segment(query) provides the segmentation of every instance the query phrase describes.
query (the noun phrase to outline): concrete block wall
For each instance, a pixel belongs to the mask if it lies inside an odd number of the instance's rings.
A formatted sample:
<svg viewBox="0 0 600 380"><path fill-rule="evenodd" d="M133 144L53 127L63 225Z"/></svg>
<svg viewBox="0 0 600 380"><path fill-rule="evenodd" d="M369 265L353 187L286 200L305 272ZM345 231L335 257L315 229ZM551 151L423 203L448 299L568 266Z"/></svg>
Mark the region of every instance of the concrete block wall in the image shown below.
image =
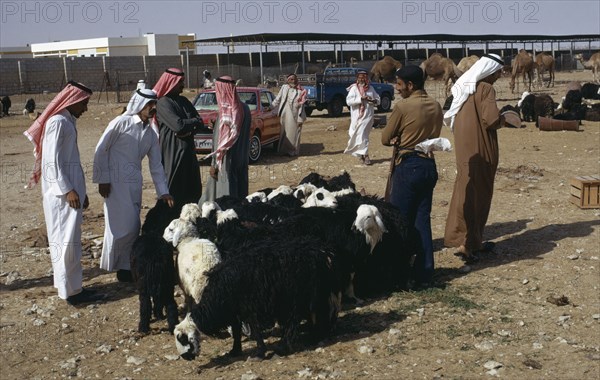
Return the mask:
<svg viewBox="0 0 600 380"><path fill-rule="evenodd" d="M20 85L18 70L18 63L19 59L8 59L2 58L0 61L0 96L16 94L21 92Z"/></svg>
<svg viewBox="0 0 600 380"><path fill-rule="evenodd" d="M71 79L84 83L95 91L103 89L128 93L136 87L138 80L144 79L149 86L153 86L167 67L187 69L187 58L189 62L186 84L189 79L190 88L199 88L203 80L202 72L207 68L215 78L221 75L230 75L236 79L242 79L245 86L253 86L263 82L260 76L260 57L258 53L234 53L230 54L218 54L161 56L93 57L43 58L0 58L0 95L9 95L23 93L57 92ZM282 52L280 65L280 54L276 52L264 52L262 56L263 66L263 76L271 78L278 78L280 74L293 72L297 64L301 64L303 55L299 52ZM426 50L422 49L409 49L407 58L403 49L388 49L385 53L405 63L417 64L425 58ZM554 52L558 69L576 69L577 65L569 51L557 51ZM311 51L311 61L328 60L335 62L334 52ZM365 50L363 62L359 61L356 66L370 69L373 62L371 56L375 51ZM344 62L348 63L351 57L360 59L360 51L343 51ZM462 49L450 48L451 56L457 63L462 55ZM490 52L503 52L506 57L510 55L511 49L490 49ZM471 48L469 54L481 55L483 51ZM110 86L104 87L106 69ZM305 51L305 62L308 66L308 53ZM445 49L441 49L441 54L446 55ZM429 54L433 53L436 49L429 49ZM338 57L342 58L339 50ZM297 72L301 72L300 66Z"/></svg>

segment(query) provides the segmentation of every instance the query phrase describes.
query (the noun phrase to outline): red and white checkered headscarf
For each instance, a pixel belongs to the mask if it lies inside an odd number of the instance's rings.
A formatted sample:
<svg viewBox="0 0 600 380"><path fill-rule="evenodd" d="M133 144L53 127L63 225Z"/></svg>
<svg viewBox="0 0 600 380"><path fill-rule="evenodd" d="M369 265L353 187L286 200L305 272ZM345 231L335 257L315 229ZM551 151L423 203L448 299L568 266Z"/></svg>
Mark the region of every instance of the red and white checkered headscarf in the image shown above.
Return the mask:
<svg viewBox="0 0 600 380"><path fill-rule="evenodd" d="M297 81L297 75L292 73L288 75L286 79L289 81L290 78L296 78L296 85L295 87L299 94L295 101L299 104L304 104L306 100L307 96L307 90L302 87Z"/></svg>
<svg viewBox="0 0 600 380"><path fill-rule="evenodd" d="M159 99L164 96L173 90L178 83L184 78L184 73L182 70L175 68L166 69L157 82L154 87L153 90L156 94Z"/></svg>
<svg viewBox="0 0 600 380"><path fill-rule="evenodd" d="M169 93L183 80L184 76L184 72L177 68L168 68L161 76L155 85L153 90L156 94L157 98L161 98ZM151 124L154 131L159 135L159 128L160 124L158 120L157 114L155 114L152 120Z"/></svg>
<svg viewBox="0 0 600 380"><path fill-rule="evenodd" d="M70 81L64 89L60 91L48 105L43 112L23 134L31 141L34 146L34 152L35 161L33 171L28 184L26 187L30 189L36 185L41 177L42 144L45 129L45 125L48 119L64 110L68 107L90 98L92 94L91 90L85 86L79 83Z"/></svg>
<svg viewBox="0 0 600 380"><path fill-rule="evenodd" d="M225 155L230 148L235 144L239 136L243 121L244 113L243 105L236 91L235 81L230 76L223 76L216 79L215 85L217 101L219 109L218 113L219 125L219 138L218 145L211 154L206 157L215 155L217 166L220 170Z"/></svg>
<svg viewBox="0 0 600 380"><path fill-rule="evenodd" d="M353 86L356 86L358 90L361 97L365 96L366 91L369 89L370 84L367 72L363 70L359 70L357 73L357 83L352 84L352 85L347 88L347 91L350 91ZM362 101L359 110L359 119L360 117L361 119L364 114L365 110L365 103L363 102ZM364 85L359 85L358 83L358 79L363 76L365 81Z"/></svg>

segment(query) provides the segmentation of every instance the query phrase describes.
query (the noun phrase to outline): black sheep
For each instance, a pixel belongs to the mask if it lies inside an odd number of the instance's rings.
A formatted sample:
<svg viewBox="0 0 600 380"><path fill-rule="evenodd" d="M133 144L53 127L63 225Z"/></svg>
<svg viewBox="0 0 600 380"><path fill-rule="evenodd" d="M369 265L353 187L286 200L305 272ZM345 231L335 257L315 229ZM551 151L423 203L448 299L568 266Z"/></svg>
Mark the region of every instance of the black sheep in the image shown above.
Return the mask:
<svg viewBox="0 0 600 380"><path fill-rule="evenodd" d="M537 121L538 117L553 117L555 105L552 99L549 95L544 94L540 95L528 94L523 100L520 108L523 116L522 119L527 122L535 121L537 127Z"/></svg>
<svg viewBox="0 0 600 380"><path fill-rule="evenodd" d="M338 198L338 205L337 210L356 210L359 205L367 204L375 206L381 214L386 230L381 241L375 247L371 255L367 256L365 262L359 266L354 279L355 292L360 297L408 288L409 282L414 279L413 262L423 259L423 251L419 233L414 226L408 225L405 218L400 214L399 210L390 203L373 196L362 196L358 194L350 194Z"/></svg>
<svg viewBox="0 0 600 380"><path fill-rule="evenodd" d="M586 83L582 85L581 90L582 96L584 99L593 100L600 100L600 94L599 92L600 86L599 84L591 83Z"/></svg>
<svg viewBox="0 0 600 380"><path fill-rule="evenodd" d="M356 186L352 181L350 176L348 172L344 171L342 174L331 178L331 179L326 182L325 189L332 192L338 191L350 188L354 191L356 191Z"/></svg>
<svg viewBox="0 0 600 380"><path fill-rule="evenodd" d="M24 109L26 110L26 112L30 114L34 112L36 107L36 104L33 98L28 98L30 99L27 99Z"/></svg>
<svg viewBox="0 0 600 380"><path fill-rule="evenodd" d="M317 187L324 187L328 184L324 177L319 174L315 172L311 172L311 173L302 179L299 183L299 185L308 183L312 184Z"/></svg>
<svg viewBox="0 0 600 380"><path fill-rule="evenodd" d="M9 97L7 96L3 96L0 101L2 106L2 116L9 116L9 110L11 106L11 101Z"/></svg>
<svg viewBox="0 0 600 380"><path fill-rule="evenodd" d="M523 121L528 122L535 121L536 119L534 105L536 97L534 94L530 94L525 96L520 106Z"/></svg>
<svg viewBox="0 0 600 380"><path fill-rule="evenodd" d="M179 352L184 359L192 359L200 353L200 339L198 331L209 333L232 326L233 338L233 347L229 354L236 356L242 354L241 339L241 320L249 324L252 337L257 343L256 357L265 357L266 347L262 335L262 326L278 323L283 332L278 351L282 354L293 352L293 344L302 320L308 320L314 339L321 339L332 331L339 311L339 288L332 273L332 262L331 255L323 250L320 242L314 239L302 238L276 242L262 241L238 248L244 253L233 255L207 273L208 281L199 303L194 305L191 312L191 321L189 316L175 328L176 343Z"/></svg>
<svg viewBox="0 0 600 380"><path fill-rule="evenodd" d="M178 321L177 305L174 298L174 288L176 281L172 246L164 240L162 236L151 233L139 236L134 242L131 255L131 271L139 294L140 310L140 319L138 329L140 333L149 333L151 316L152 312L157 320L164 319L163 308L166 308L167 314L168 329L172 333Z"/></svg>
<svg viewBox="0 0 600 380"><path fill-rule="evenodd" d="M536 123L536 127L538 127L538 118L543 117L552 118L554 115L554 110L557 106L554 102L552 98L548 95L542 94L544 95L539 95L535 97L534 106L534 120Z"/></svg>
<svg viewBox="0 0 600 380"><path fill-rule="evenodd" d="M180 209L170 208L163 200L158 200L154 208L148 211L142 228L142 234L135 239L130 257L131 271L139 295L140 309L140 318L138 332L145 333L149 332L151 315L153 313L156 319L164 319L163 308L166 308L169 332L172 332L178 321L177 305L174 298L174 289L176 278L173 256L173 247L162 238L164 230L173 219L178 217Z"/></svg>
<svg viewBox="0 0 600 380"><path fill-rule="evenodd" d="M583 98L580 90L569 90L566 95L562 103L562 108L563 112L555 115L553 118L559 120L582 120L586 118L586 114L587 106L582 103Z"/></svg>
<svg viewBox="0 0 600 380"><path fill-rule="evenodd" d="M585 120L590 121L600 121L600 103L598 103L586 108Z"/></svg>

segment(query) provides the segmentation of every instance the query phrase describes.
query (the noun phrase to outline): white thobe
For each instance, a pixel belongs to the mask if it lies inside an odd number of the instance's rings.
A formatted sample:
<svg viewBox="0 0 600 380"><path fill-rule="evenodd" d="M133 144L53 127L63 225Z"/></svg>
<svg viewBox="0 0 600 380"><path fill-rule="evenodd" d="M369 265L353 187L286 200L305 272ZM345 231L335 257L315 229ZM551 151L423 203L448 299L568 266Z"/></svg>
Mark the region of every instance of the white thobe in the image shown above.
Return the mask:
<svg viewBox="0 0 600 380"><path fill-rule="evenodd" d="M166 177L161 161L161 152L157 136L149 125L144 126L142 120L136 115L122 115L112 120L98 142L94 159L94 171L93 182L101 184L110 183L110 194L104 200L105 226L103 248L100 263L101 268L109 271L118 270L130 270L130 254L133 243L139 234L140 228L140 213L142 197L142 160L144 156L148 156L150 171L158 197L169 193Z"/></svg>
<svg viewBox="0 0 600 380"><path fill-rule="evenodd" d="M278 151L293 156L299 155L301 132L300 126L306 119L306 113L303 104L298 104L297 99L301 94L299 90L286 84L282 86L277 96L272 103L273 107L278 107L278 114L280 117L281 128L280 133L280 137L278 145Z"/></svg>
<svg viewBox="0 0 600 380"><path fill-rule="evenodd" d="M80 156L77 143L76 119L66 109L49 118L45 125L42 154L42 174L41 179L42 185L43 205L54 278L54 287L57 288L59 297L63 299L81 292L82 288L81 241L82 209L71 209L65 195L73 189L77 192L82 207L86 196L85 178L81 165Z"/></svg>
<svg viewBox="0 0 600 380"><path fill-rule="evenodd" d="M355 156L360 156L368 153L369 135L373 125L374 119L374 113L375 105L380 105L380 98L378 94L371 85L365 93L365 96L371 97L375 100L376 104L362 100L361 95L356 85L352 85L347 95L346 102L351 112L351 123L349 129L349 140L344 153L349 153ZM362 117L360 117L360 107L364 102L365 108Z"/></svg>

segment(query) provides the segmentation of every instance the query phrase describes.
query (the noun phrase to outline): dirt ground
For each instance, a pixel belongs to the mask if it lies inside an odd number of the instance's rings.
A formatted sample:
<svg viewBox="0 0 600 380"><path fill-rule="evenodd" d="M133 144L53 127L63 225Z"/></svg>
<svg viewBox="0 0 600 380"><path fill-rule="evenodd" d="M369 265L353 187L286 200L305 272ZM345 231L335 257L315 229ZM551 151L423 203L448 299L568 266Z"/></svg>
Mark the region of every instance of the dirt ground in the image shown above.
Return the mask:
<svg viewBox="0 0 600 380"><path fill-rule="evenodd" d="M202 343L202 355L190 362L178 358L173 336L165 331L166 321L154 322L152 335L137 335L138 302L134 287L117 282L114 274L101 271L94 256L104 228L101 198L91 180L94 147L117 106L94 94L89 109L78 122L80 152L87 178L90 207L84 214L83 234L84 254L84 284L108 295L103 302L76 308L57 298L52 282L50 259L45 250L45 229L39 187L31 191L23 189L33 163L32 146L22 134L32 121L20 114L26 97L13 96L13 116L0 119L1 188L0 253L0 368L2 379L46 378L169 379L193 378L210 379L466 379L498 377L512 379L600 379L600 209L583 210L569 202L570 177L600 173L600 122L584 122L580 132L539 132L531 122L521 129L500 129L500 166L496 177L494 198L485 237L497 243L495 252L469 267L454 255L454 250L443 248L443 232L455 174L454 153L439 153L436 157L440 177L434 194L432 220L438 288L415 292L402 292L366 300L359 306L343 310L334 336L314 347L299 342L299 351L287 357L275 357L262 361L247 360L255 348L254 342L244 341L244 357L233 359L222 355L231 348L232 341L227 335L217 338L207 337ZM335 119L317 113L306 122L302 136L301 156L293 159L280 157L267 148L258 164L250 166L250 191L286 184L293 185L311 171L333 176L347 170L356 184L371 194L383 194L392 150L381 145L379 128L372 131L370 149L373 166L360 166L355 158L342 154L347 141L349 113ZM565 84L572 80L589 81L593 75L589 72L558 72L555 87L536 91L550 94L557 102L564 93ZM496 83L499 105L516 104L519 97L508 92L508 77ZM154 189L145 166L144 213L154 202ZM427 90L443 103L441 85L428 81ZM42 106L50 102L52 95L40 95L35 101ZM452 140L451 132L445 128L442 135ZM203 183L207 175L206 167L202 167Z"/></svg>

